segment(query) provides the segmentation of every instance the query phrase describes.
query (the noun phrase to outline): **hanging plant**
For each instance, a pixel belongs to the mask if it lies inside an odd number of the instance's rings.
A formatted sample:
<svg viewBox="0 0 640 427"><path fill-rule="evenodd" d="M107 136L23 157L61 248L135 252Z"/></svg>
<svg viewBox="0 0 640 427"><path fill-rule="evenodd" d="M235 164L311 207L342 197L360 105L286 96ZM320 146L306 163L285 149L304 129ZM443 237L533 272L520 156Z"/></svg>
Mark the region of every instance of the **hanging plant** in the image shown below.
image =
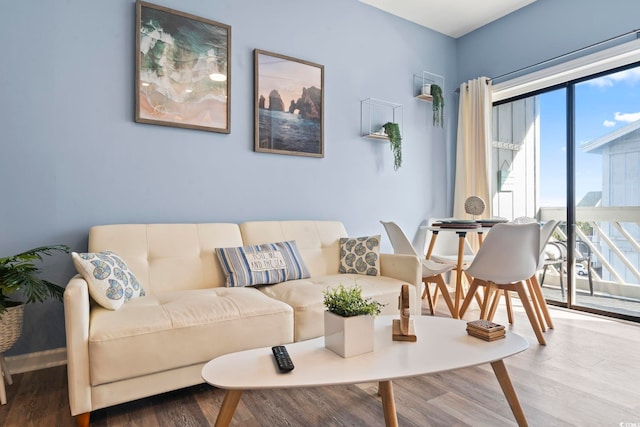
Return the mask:
<svg viewBox="0 0 640 427"><path fill-rule="evenodd" d="M383 125L385 132L389 139L390 143L390 147L394 155L394 170L398 170L400 168L402 161L402 155L401 150L402 138L400 133L399 124L392 122L388 122Z"/></svg>
<svg viewBox="0 0 640 427"><path fill-rule="evenodd" d="M444 99L442 89L439 85L435 84L431 84L431 94L433 98L432 104L433 110L433 125L443 127L444 121Z"/></svg>

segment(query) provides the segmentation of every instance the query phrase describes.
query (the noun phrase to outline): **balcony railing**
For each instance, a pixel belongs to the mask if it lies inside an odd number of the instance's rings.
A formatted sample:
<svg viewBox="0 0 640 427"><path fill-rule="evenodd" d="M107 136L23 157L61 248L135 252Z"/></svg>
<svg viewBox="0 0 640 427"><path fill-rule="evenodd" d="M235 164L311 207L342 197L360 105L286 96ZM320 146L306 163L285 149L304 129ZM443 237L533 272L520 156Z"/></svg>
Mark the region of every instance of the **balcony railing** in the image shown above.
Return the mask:
<svg viewBox="0 0 640 427"><path fill-rule="evenodd" d="M578 225L576 229L576 240L585 248L580 250L583 256L587 255L587 261L591 270L591 283L583 276L576 279L576 290L591 293L591 285L595 296L619 298L635 303L635 312L640 313L640 207L577 207L576 214ZM552 219L566 221L566 208L539 208L539 220L544 221ZM544 283L559 284L559 276L552 276ZM560 239L567 239L562 228L557 228Z"/></svg>

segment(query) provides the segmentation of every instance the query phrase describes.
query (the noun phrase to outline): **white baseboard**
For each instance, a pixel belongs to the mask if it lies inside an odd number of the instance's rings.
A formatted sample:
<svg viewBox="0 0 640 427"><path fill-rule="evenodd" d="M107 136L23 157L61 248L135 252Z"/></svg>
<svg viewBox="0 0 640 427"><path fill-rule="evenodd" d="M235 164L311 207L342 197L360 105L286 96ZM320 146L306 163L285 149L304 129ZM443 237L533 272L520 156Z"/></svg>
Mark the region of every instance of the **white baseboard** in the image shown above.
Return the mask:
<svg viewBox="0 0 640 427"><path fill-rule="evenodd" d="M67 357L66 348L59 348L55 349L31 353L15 356L10 356L5 358L8 367L11 374L15 374L33 371L58 366L65 365L67 362Z"/></svg>

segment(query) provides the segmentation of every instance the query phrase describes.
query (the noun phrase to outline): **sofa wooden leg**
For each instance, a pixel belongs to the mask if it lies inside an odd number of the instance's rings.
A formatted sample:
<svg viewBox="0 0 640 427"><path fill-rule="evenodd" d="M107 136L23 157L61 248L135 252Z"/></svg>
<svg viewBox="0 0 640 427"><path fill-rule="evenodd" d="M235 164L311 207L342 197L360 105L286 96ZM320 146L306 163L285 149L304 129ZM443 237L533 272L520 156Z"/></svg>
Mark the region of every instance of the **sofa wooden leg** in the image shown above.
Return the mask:
<svg viewBox="0 0 640 427"><path fill-rule="evenodd" d="M87 413L83 413L76 416L76 423L77 427L88 427L90 423L90 412L85 412Z"/></svg>

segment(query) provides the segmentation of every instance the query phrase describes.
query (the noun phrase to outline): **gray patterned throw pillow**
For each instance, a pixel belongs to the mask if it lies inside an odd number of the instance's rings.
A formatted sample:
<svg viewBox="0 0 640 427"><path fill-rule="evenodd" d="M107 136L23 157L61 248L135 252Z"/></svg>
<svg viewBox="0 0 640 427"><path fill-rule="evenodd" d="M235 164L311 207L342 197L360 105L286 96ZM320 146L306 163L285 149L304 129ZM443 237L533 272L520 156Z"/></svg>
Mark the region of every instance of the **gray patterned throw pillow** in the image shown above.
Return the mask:
<svg viewBox="0 0 640 427"><path fill-rule="evenodd" d="M380 235L368 236L353 238L340 238L340 261L339 272L344 274L347 273L376 276L380 275L379 260Z"/></svg>

